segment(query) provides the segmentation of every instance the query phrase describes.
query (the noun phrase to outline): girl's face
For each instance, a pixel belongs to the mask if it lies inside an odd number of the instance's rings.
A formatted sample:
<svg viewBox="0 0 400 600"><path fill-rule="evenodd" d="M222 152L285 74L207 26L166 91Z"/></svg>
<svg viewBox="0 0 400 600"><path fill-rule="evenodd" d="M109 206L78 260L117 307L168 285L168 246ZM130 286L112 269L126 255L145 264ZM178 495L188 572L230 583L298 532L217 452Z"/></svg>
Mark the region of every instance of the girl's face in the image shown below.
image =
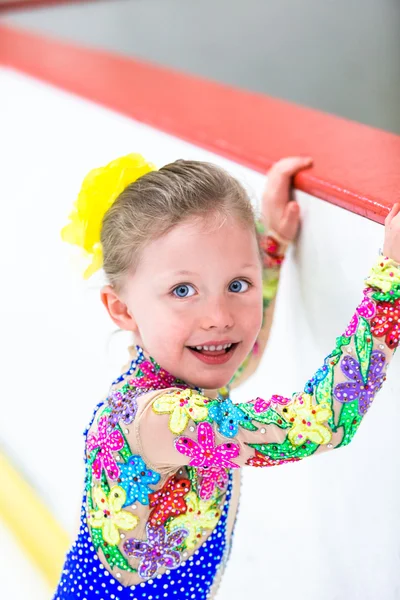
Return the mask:
<svg viewBox="0 0 400 600"><path fill-rule="evenodd" d="M208 228L205 219L192 219L177 226L164 236L148 244L143 251L139 266L134 275L129 277L121 296L131 318L135 341L166 370L190 384L209 390L215 390L227 384L253 347L262 324L262 268L255 234L236 220L229 217L221 227L214 225ZM190 347L223 343L238 343L228 361L222 364L205 364Z"/></svg>

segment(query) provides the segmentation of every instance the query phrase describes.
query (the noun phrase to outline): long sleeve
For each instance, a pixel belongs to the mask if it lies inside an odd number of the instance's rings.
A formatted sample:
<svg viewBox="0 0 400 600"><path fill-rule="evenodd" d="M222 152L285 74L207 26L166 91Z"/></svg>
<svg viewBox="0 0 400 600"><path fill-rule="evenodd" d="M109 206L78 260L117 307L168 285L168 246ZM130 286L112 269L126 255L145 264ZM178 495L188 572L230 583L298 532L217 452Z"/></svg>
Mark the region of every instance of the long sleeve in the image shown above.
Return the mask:
<svg viewBox="0 0 400 600"><path fill-rule="evenodd" d="M214 474L214 478L222 475L221 468L235 468L246 465L257 466L270 466L298 460L319 453L346 445L351 441L386 378L386 370L400 340L400 268L394 261L380 256L366 281L363 297L344 333L337 338L335 346L316 373L305 383L303 390L294 393L290 399L276 394L266 400L261 398L234 405L229 398L212 400L192 389L172 389L156 395L147 411L143 413L140 429L143 450L153 464L189 465Z"/></svg>
<svg viewBox="0 0 400 600"><path fill-rule="evenodd" d="M288 244L274 232L270 230L266 231L264 224L262 220L257 220L256 226L259 237L262 255L263 273L263 313L262 326L252 349L232 377L228 385L218 391L224 397L229 396L230 391L236 388L249 378L257 369L259 365L267 344L269 337L275 309L276 296L277 294L282 266Z"/></svg>

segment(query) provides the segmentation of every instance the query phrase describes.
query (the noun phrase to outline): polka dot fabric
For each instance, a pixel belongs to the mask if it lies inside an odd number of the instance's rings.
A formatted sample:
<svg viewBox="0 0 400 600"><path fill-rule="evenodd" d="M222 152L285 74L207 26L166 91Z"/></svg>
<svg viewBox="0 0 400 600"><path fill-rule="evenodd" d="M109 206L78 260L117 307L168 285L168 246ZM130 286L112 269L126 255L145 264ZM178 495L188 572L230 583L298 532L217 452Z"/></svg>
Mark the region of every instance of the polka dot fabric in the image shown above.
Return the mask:
<svg viewBox="0 0 400 600"><path fill-rule="evenodd" d="M124 587L102 565L93 546L86 522L85 511L86 498L84 497L82 510L80 531L77 539L67 555L59 584L53 600L66 600L91 598L99 600L154 600L177 599L206 600L217 574L223 569L226 546L226 531L227 517L232 488L231 480L228 487L225 505L220 519L214 531L193 555L176 569L168 571L136 586Z"/></svg>

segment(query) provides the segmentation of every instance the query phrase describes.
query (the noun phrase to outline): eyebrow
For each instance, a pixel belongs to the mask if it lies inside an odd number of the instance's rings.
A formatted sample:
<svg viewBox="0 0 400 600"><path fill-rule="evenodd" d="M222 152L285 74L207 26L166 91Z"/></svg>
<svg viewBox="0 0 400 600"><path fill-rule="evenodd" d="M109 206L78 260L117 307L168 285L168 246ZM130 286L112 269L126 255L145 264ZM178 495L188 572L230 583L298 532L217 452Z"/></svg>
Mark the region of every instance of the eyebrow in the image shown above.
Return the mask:
<svg viewBox="0 0 400 600"><path fill-rule="evenodd" d="M170 277L172 276L185 275L200 275L197 273L186 270L178 270L180 271L176 271L166 274ZM258 266L253 263L247 263L243 265L238 269L243 269L252 267L256 267Z"/></svg>

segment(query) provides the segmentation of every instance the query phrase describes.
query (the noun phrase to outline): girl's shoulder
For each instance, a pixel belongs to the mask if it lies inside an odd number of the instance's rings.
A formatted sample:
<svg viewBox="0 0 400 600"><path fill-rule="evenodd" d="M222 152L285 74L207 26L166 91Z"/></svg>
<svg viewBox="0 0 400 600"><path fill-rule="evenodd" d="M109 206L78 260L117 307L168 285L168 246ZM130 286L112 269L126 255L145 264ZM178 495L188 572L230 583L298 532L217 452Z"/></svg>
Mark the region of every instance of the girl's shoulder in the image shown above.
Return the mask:
<svg viewBox="0 0 400 600"><path fill-rule="evenodd" d="M181 388L173 387L154 389L137 389L126 382L117 386L113 385L108 394L101 402L96 405L91 419L86 429L87 437L95 430L99 430L99 424L107 422L107 429L113 430L123 429L124 433L129 434L129 430L133 427L134 423L137 425L140 420L158 397L160 396L183 392Z"/></svg>
<svg viewBox="0 0 400 600"><path fill-rule="evenodd" d="M122 368L122 372L112 383L106 397L96 408L86 436L86 457L89 463L95 451L104 456L112 452L119 452L119 458L124 459L124 448L129 449L130 455L137 455L152 463L154 445L159 446L162 441L170 432L168 425L171 418L171 412L176 413L175 408L183 402L185 405L185 396L195 393L187 384L177 379L151 360L146 360L140 353ZM159 466L159 458L157 454L157 463Z"/></svg>
<svg viewBox="0 0 400 600"><path fill-rule="evenodd" d="M88 459L94 449L103 449L103 454L108 446L111 451L118 451L124 447L130 447L130 453L143 454L142 436L146 434L146 418L148 414L153 412L152 407L159 397L182 392L182 388L171 386L167 387L163 386L150 388L139 387L133 378L114 380L107 395L95 408L90 422L85 431L86 449L86 458Z"/></svg>

